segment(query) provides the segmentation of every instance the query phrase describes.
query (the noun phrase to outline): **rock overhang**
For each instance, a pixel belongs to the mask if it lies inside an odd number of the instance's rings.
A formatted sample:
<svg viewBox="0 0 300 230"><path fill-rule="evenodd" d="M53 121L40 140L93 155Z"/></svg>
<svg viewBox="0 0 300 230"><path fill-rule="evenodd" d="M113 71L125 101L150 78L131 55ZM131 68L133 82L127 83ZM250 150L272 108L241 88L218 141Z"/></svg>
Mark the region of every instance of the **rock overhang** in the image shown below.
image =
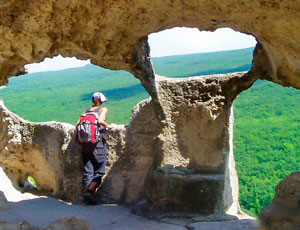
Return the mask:
<svg viewBox="0 0 300 230"><path fill-rule="evenodd" d="M62 2L54 0L45 2L38 0L33 1L8 1L0 4L1 15L0 20L0 63L1 85L6 85L8 77L24 72L22 68L25 64L42 61L45 57L52 57L59 54L66 56L75 56L80 59L91 59L92 63L106 68L127 70L139 78L150 94L155 100L156 93L153 70L146 37L151 33L178 26L193 27L200 30L213 31L218 28L228 27L240 32L255 36L258 42L254 57L252 77L271 80L285 86L300 88L299 67L300 51L298 45L300 41L296 31L299 31L299 4L295 1L284 0L280 1L240 1L232 0L207 2L202 0L185 1L173 0L162 2L157 0L149 2L143 0L127 1L70 1Z"/></svg>

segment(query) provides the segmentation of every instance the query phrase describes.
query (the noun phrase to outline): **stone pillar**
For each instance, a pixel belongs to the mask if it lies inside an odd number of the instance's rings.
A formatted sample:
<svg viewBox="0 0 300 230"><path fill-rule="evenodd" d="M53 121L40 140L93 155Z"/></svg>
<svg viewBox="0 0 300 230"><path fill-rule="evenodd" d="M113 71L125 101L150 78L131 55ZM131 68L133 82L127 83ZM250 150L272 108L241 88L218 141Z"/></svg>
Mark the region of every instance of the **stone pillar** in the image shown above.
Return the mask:
<svg viewBox="0 0 300 230"><path fill-rule="evenodd" d="M229 210L236 213L238 209L238 184L233 155L233 119L232 102L235 96L235 86L230 87L234 79L240 78L243 74L228 74L224 75L218 75L179 79L172 79L160 78L157 83L160 101L165 113L166 119L161 133L158 137L155 158L155 169L149 173L146 183L147 197L154 208L168 211L193 212L208 214L219 212L224 213Z"/></svg>

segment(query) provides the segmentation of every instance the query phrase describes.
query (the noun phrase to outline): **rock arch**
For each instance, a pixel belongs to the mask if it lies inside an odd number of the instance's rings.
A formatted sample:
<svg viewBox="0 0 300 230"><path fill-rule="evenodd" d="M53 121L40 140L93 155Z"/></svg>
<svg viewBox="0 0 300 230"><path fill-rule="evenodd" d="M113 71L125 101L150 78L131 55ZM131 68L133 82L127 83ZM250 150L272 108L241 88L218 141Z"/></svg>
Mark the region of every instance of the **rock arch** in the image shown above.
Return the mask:
<svg viewBox="0 0 300 230"><path fill-rule="evenodd" d="M104 3L97 1L86 2L82 1L62 2L53 0L46 3L39 0L31 1L8 1L0 4L1 58L1 85L6 84L8 77L22 72L22 67L26 64L40 61L47 57L52 57L60 53L64 56L75 56L82 59L91 59L92 63L111 69L125 69L140 78L152 97L155 93L154 77L147 42L147 35L151 33L177 26L194 27L204 30L212 31L221 27L228 27L247 34L251 34L257 38L259 44L256 48L253 72L256 77L272 80L283 85L299 88L299 71L298 67L299 59L299 39L296 32L299 28L299 6L296 2L287 0L270 2L259 0L249 2L243 1L228 0L220 2L216 1L209 2L198 0L191 1L171 0L164 3L153 1L149 4L142 0L137 0L130 2L124 0L116 2L111 0Z"/></svg>
<svg viewBox="0 0 300 230"><path fill-rule="evenodd" d="M152 97L152 102L139 104L132 118L132 125L128 128L122 128L115 135L120 137L113 145L116 150L115 159L117 163L108 176L106 186L113 188L114 182L108 183L110 174L121 181L123 189L115 190L114 197L120 200L133 201L145 195L154 206L161 206L171 210L177 204L171 194L169 202L161 203L166 198L153 195L157 192L146 184L156 183L157 175L163 174L163 178L169 186L164 188L157 184L158 188L165 189L166 195L172 186L185 182L185 177L190 177L190 173L215 175L220 173L224 182L218 184L223 198L214 199L206 212L212 213L218 210L225 211L236 201L237 193L228 187L235 180L233 173L227 171L230 160L230 119L231 103L238 93L250 87L256 79L267 79L285 86L300 88L300 75L299 62L300 58L299 17L300 5L295 1L266 1L262 0L246 1L228 0L224 1L182 0L170 0L163 2L156 0L149 2L143 0L127 1L60 1L54 0L45 2L40 0L12 1L0 2L0 85L6 85L8 77L24 73L23 65L39 61L60 54L64 56L75 56L82 59L91 59L92 63L106 68L127 70L139 79ZM166 80L156 76L152 67L147 40L148 34L176 26L194 27L211 31L221 27L228 27L241 32L254 35L258 42L254 54L253 67L249 73L205 77L197 80ZM196 148L198 152L200 147L190 148L190 144L196 146L205 141L194 142L192 138L200 133L190 133L182 128L184 122L191 126L199 121L198 115L208 122L200 130L208 130L207 124L211 124L217 134L221 129L222 136L209 139L207 154L211 146L215 146L218 150L211 150L217 160L211 162L211 158L193 154ZM150 159L147 166L150 171L137 178L139 188L135 187L136 183L131 184L130 173L124 173L128 168L121 163L124 159L128 160L127 152L130 152L135 166L141 167L138 159ZM154 111L155 120L145 121L140 115L146 110ZM177 176L170 173L174 168L165 168L168 164L191 168L193 172L175 169ZM72 189L72 183L63 183L60 190L64 196ZM140 142L140 149L150 150L142 158L138 158L137 146ZM147 131L139 130L137 123L142 122L150 122ZM174 164L173 159L184 162L186 158L191 159L184 164ZM174 195L177 199L186 191L180 191ZM65 167L64 177L68 177L68 167ZM193 204L187 211L195 210ZM131 194L129 188L136 192ZM214 182L214 177L208 177Z"/></svg>

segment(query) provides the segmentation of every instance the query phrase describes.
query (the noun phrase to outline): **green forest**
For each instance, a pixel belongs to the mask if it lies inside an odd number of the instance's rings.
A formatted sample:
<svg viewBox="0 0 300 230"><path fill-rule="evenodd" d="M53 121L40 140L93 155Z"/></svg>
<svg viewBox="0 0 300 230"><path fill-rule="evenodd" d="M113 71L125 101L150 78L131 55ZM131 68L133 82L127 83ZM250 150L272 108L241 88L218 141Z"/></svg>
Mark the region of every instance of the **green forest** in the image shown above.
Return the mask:
<svg viewBox="0 0 300 230"><path fill-rule="evenodd" d="M276 84L264 81L258 81L250 89L244 92L235 100L234 107L235 120L234 129L234 150L240 184L240 198L241 206L246 210L250 210L249 214L255 215L264 207L270 203L274 195L274 188L282 179L294 171L299 171L300 153L299 155L300 144L299 140L300 136L300 91L292 88L286 88Z"/></svg>
<svg viewBox="0 0 300 230"><path fill-rule="evenodd" d="M257 81L250 89L239 95L234 104L235 121L234 128L234 150L240 184L240 200L243 210L254 216L264 207L270 203L274 195L274 189L280 180L288 175L293 171L299 170L298 165L300 158L298 151L300 146L298 142L300 130L300 118L296 115L300 113L300 91L284 87L265 81ZM139 81L130 74L124 71L111 71L90 64L84 67L56 71L35 73L11 78L6 88L0 90L0 97L9 109L25 119L32 121L60 121L75 124L83 111L91 106L91 97L94 91L101 91L107 96L108 100L105 104L109 110L108 121L120 124L128 124L132 108L140 101L149 97L148 93L144 90ZM182 77L241 71L248 71L251 67L253 48L248 49L185 55L180 55L157 58L153 58L154 67L157 74L170 77Z"/></svg>

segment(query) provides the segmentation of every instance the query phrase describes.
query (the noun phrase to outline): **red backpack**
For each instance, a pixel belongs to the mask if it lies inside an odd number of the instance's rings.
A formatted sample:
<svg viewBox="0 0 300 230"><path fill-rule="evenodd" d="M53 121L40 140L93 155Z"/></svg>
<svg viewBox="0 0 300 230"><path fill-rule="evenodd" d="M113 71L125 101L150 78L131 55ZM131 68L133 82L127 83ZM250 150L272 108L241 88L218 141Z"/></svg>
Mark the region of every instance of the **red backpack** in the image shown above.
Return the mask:
<svg viewBox="0 0 300 230"><path fill-rule="evenodd" d="M77 141L80 143L97 143L100 139L100 133L98 130L97 122L98 120L99 114L99 110L98 109L95 111L88 111L81 115L79 122L77 126Z"/></svg>

